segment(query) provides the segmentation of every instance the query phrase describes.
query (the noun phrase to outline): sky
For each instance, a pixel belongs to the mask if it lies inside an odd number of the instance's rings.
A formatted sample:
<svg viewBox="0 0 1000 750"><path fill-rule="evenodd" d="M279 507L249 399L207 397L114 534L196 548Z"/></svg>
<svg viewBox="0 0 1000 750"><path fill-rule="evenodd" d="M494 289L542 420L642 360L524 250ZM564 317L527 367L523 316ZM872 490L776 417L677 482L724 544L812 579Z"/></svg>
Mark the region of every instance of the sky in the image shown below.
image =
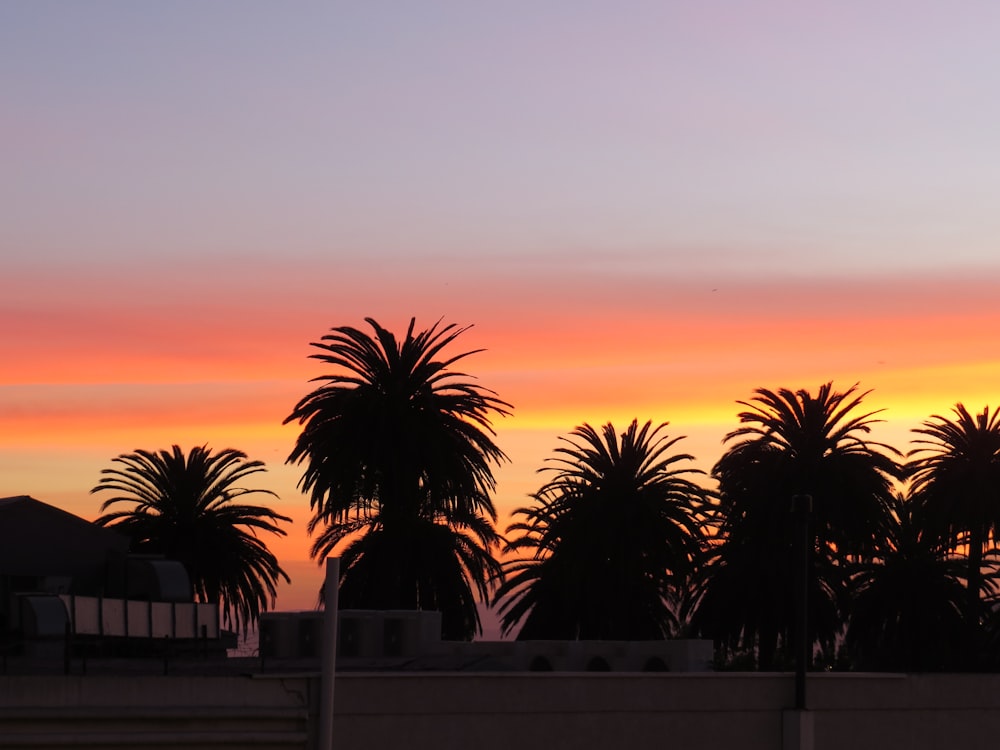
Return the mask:
<svg viewBox="0 0 1000 750"><path fill-rule="evenodd" d="M308 500L296 489L301 468L285 465L297 428L282 422L322 370L308 346L336 325L363 326L367 316L402 335L409 320L469 325L454 351L484 348L462 367L516 408L494 428L511 461L497 470L500 527L544 480L536 472L575 425L666 420L697 468L710 471L753 388L860 387L883 419L877 436L906 451L913 427L963 401L972 411L998 405L1000 305L1000 75L1000 6L993 1L739 2L319 2L169 2L10 0L0 10L0 496L27 494L92 519L101 499L88 493L114 456L140 448L236 447L269 466L259 485L279 494L273 505L296 521L272 546L295 581L278 596L281 609L312 607L322 571L308 559Z"/></svg>

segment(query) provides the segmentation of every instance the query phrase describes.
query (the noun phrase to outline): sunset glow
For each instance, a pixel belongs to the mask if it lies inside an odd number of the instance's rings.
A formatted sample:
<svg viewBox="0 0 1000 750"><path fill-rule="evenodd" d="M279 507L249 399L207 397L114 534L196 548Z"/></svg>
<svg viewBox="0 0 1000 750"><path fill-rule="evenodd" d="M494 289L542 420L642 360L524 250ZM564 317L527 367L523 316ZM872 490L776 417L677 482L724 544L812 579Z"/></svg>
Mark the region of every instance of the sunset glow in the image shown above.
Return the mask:
<svg viewBox="0 0 1000 750"><path fill-rule="evenodd" d="M0 496L28 494L93 519L100 505L88 492L113 456L138 448L204 445L238 448L269 465L264 481L294 525L273 546L295 575L279 606L312 607L319 571L308 560L308 501L296 488L300 470L284 464L297 432L282 422L323 371L308 347L335 325L363 326L367 315L401 335L410 320L472 325L452 351L484 349L458 365L516 408L493 426L511 461L497 471L500 525L540 482L535 473L566 433L582 422L668 421L700 469L710 470L752 389L859 384L885 421L876 437L907 451L910 429L962 400L972 411L999 404L1000 257L996 206L1000 99L994 96L996 8L960 15L927 3L879 2L880 13L831 6L827 13L761 0L753 13L639 2L602 10L565 3L472 10L437 3L390 18L368 7L318 6L292 14L257 3L168 3L135 12L130 3L12 4L0 9L0 72L10 116L0 128L0 244Z"/></svg>

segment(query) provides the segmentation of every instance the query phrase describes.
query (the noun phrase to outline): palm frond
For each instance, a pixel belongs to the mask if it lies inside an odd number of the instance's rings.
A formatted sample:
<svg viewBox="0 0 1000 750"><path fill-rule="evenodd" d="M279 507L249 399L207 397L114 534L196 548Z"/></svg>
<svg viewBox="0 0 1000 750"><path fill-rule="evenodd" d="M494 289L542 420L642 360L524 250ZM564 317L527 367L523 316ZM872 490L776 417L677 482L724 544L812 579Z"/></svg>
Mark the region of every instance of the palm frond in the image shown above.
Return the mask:
<svg viewBox="0 0 1000 750"><path fill-rule="evenodd" d="M275 602L277 580L291 580L257 534L286 535L280 524L292 520L265 506L234 502L251 494L277 495L269 490L240 487L236 484L266 469L262 462L248 460L244 453L230 448L214 453L205 446L192 448L187 454L177 445L157 452L139 449L112 459L113 467L104 470L92 493L114 493L101 504L102 515L94 522L128 534L134 550L158 553L182 563L187 571L197 600L221 603L224 625L246 630ZM130 507L105 513L118 504Z"/></svg>
<svg viewBox="0 0 1000 750"><path fill-rule="evenodd" d="M304 465L299 487L309 495L313 514L309 533L320 530L311 550L316 557L336 551L351 562L342 563L345 598L359 603L389 601L392 607L408 607L426 599L408 588L422 581L417 571L405 572L416 562L405 555L408 548L403 542L392 556L382 540L402 540L402 530L425 529L426 523L454 534L450 541L437 531L422 538L437 540L443 547L436 557L425 550L420 559L444 565L447 560L460 559L466 588L455 590L450 602L440 597L445 622L472 628L461 635L470 638L478 627L467 606L473 591L484 592L496 576L491 550L496 546L493 467L509 460L494 441L493 418L510 414L511 406L452 366L479 350L446 355L442 352L469 328L437 324L418 332L413 318L401 340L374 320L365 319L372 333L348 326L335 328L312 346L318 350L311 356L332 369L313 380L320 385L298 402L285 422L297 422L303 427L287 462ZM361 578L389 580L388 595L377 595ZM468 533L486 557L481 560L466 541Z"/></svg>

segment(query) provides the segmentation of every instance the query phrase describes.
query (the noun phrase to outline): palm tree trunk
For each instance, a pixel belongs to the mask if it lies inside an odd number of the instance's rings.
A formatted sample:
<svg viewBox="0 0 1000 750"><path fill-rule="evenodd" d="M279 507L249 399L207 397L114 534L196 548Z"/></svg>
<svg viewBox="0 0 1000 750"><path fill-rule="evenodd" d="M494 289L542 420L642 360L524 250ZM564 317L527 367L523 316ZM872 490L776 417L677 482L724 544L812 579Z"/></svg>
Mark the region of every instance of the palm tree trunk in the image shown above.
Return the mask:
<svg viewBox="0 0 1000 750"><path fill-rule="evenodd" d="M980 629L979 624L980 590L982 585L983 535L981 529L973 527L970 531L969 538L967 584L966 623L968 630L968 636L966 640L966 655L968 668L974 667L979 650Z"/></svg>
<svg viewBox="0 0 1000 750"><path fill-rule="evenodd" d="M758 671L764 672L773 670L775 662L775 657L777 650L778 635L777 628L771 627L770 623L761 629L758 639Z"/></svg>

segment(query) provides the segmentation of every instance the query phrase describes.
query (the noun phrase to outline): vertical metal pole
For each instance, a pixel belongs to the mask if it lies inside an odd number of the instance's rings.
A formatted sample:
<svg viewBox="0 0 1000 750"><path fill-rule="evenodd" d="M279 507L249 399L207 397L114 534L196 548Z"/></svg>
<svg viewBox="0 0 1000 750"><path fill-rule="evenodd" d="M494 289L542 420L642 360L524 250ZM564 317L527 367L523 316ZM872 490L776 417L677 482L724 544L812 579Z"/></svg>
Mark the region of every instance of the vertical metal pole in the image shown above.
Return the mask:
<svg viewBox="0 0 1000 750"><path fill-rule="evenodd" d="M808 635L808 598L810 542L809 527L809 518L812 508L812 497L808 495L797 495L792 498L792 511L795 518L796 574L797 579L795 628L796 638L795 709L806 710L806 673L809 661L810 641Z"/></svg>
<svg viewBox="0 0 1000 750"><path fill-rule="evenodd" d="M339 558L329 556L326 560L326 573L324 587L324 600L325 604L321 670L321 689L319 713L319 750L331 750L333 744L334 686L336 655L339 582Z"/></svg>

